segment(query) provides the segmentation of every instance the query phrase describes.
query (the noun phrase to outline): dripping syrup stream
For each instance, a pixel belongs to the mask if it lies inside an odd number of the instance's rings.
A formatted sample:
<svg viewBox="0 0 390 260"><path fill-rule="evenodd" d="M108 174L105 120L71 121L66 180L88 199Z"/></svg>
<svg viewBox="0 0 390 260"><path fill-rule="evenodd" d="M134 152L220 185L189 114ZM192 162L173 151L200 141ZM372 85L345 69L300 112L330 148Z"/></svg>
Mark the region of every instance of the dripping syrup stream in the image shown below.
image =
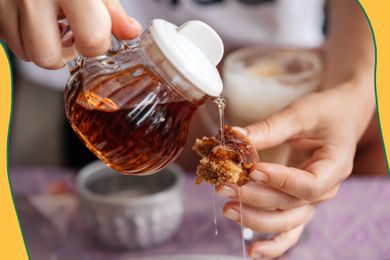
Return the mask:
<svg viewBox="0 0 390 260"><path fill-rule="evenodd" d="M225 144L224 135L224 112L226 104L225 100L222 96L218 96L214 101L217 105L218 110L219 114L220 124L220 144L223 145Z"/></svg>
<svg viewBox="0 0 390 260"><path fill-rule="evenodd" d="M243 188L239 187L239 195L240 213L240 218L241 234L242 252L243 259L246 259L246 247L244 237L243 217L242 212L242 189Z"/></svg>
<svg viewBox="0 0 390 260"><path fill-rule="evenodd" d="M214 189L212 193L213 207L213 218L214 228L214 232L215 236L218 236L218 227L216 211L216 204L215 191Z"/></svg>
<svg viewBox="0 0 390 260"><path fill-rule="evenodd" d="M220 143L221 145L225 145L224 131L224 112L226 104L225 99L221 96L219 96L214 99L214 102L217 106L219 114L220 124ZM247 258L246 251L246 246L244 238L243 216L242 213L242 190L240 186L239 189L239 197L240 213L241 235L242 251L242 255L244 260ZM213 191L213 206L214 220L215 234L217 237L218 233L216 211L215 191Z"/></svg>
<svg viewBox="0 0 390 260"><path fill-rule="evenodd" d="M220 144L223 145L225 144L224 137L224 114L225 104L225 100L222 96L218 96L213 100L214 102L217 106L219 114L220 124ZM216 204L215 191L214 189L212 193L213 207L213 214L214 232L215 236L218 236L218 227L216 211Z"/></svg>

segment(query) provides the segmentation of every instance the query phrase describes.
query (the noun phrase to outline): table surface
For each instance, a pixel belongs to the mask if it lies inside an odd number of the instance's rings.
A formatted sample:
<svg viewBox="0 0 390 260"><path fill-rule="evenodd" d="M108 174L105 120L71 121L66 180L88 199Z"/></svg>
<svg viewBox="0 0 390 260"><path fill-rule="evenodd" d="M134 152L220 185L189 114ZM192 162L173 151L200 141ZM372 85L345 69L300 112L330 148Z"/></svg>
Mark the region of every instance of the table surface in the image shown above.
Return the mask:
<svg viewBox="0 0 390 260"><path fill-rule="evenodd" d="M73 258L98 260L113 259L136 259L141 256L168 254L223 254L240 256L242 251L241 245L240 228L233 222L222 217L221 211L224 201L221 197L217 200L219 236L214 235L212 191L208 185L194 186L193 181L193 175L188 174L185 185L184 204L185 205L183 222L179 231L171 241L148 250L118 251L108 249L94 243L87 235L78 214L78 202L77 195L73 192L62 194L52 194L53 187L63 186L74 192L75 171L67 169L49 168L15 168L10 168L10 177L17 207L31 259L75 259ZM351 178L343 183L336 198L322 204L317 208L315 217L306 229L304 238L292 249L288 252L285 258L303 260L307 259L378 260L390 259L390 180L386 178ZM50 221L42 221L40 215L44 216ZM33 205L33 210L29 206Z"/></svg>

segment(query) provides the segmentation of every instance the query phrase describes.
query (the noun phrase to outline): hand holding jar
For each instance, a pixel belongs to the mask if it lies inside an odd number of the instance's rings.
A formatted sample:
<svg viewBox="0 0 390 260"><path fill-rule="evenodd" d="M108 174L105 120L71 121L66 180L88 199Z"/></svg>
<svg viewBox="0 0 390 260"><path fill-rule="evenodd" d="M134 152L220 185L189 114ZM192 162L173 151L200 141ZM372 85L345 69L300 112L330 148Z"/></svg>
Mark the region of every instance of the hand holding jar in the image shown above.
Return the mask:
<svg viewBox="0 0 390 260"><path fill-rule="evenodd" d="M60 19L66 18L73 29L75 44L79 53L86 57L92 57L103 54L109 49L110 45L111 33L120 39L134 39L141 31L141 25L135 20L127 16L121 5L119 0L110 0L98 1L90 0L78 1L56 0L30 1L14 0L16 1L0 0L0 39L4 40L14 53L20 58L27 61L32 61L37 65L49 69L57 69L64 66L62 54L61 31L57 22Z"/></svg>

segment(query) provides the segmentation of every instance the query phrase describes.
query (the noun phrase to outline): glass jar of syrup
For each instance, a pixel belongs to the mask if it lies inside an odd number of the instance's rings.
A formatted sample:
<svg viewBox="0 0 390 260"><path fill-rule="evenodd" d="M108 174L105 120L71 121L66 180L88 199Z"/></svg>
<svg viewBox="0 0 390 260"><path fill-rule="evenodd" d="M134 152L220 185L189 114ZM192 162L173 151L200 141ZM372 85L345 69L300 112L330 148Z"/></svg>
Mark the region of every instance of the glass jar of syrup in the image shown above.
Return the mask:
<svg viewBox="0 0 390 260"><path fill-rule="evenodd" d="M190 21L179 27L160 19L155 19L152 23L133 44L125 42L116 42L117 46L104 55L92 58L77 57L66 62L71 74L65 90L65 98L66 114L71 126L84 143L95 155L109 166L124 174L149 174L157 171L176 159L186 142L190 121L197 108L208 100L220 95L222 88L222 82L216 68L223 54L223 46L221 40L214 30L201 21Z"/></svg>

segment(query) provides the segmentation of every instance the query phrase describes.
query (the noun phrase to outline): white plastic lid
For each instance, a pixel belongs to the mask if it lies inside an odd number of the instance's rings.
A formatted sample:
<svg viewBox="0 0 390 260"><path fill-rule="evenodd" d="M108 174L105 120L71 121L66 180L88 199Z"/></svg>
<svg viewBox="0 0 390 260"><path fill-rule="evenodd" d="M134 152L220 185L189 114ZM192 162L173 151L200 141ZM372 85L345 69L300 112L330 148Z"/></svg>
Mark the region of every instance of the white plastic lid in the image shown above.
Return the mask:
<svg viewBox="0 0 390 260"><path fill-rule="evenodd" d="M221 78L215 66L221 61L224 50L222 41L218 34L208 25L200 21L189 21L178 27L171 23L161 19L154 19L150 28L151 34L159 48L176 69L189 81L209 96L218 96L222 93L223 86Z"/></svg>

